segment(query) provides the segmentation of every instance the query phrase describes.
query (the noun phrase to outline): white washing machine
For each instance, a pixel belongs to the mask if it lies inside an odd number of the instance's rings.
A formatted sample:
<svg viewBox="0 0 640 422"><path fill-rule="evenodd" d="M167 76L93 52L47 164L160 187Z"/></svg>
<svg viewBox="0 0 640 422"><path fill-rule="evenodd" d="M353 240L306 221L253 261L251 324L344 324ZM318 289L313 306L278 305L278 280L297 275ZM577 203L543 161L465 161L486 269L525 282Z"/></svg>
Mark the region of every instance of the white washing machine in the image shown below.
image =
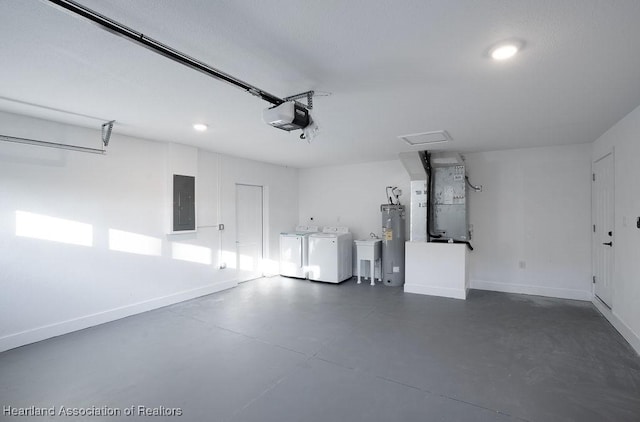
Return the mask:
<svg viewBox="0 0 640 422"><path fill-rule="evenodd" d="M347 227L327 227L320 233L316 233L309 235L309 246L308 277L310 280L334 283L339 283L352 277L352 264L353 238Z"/></svg>
<svg viewBox="0 0 640 422"><path fill-rule="evenodd" d="M308 254L308 239L309 235L319 231L318 226L296 226L295 232L283 233L280 234L280 274L288 277L307 278Z"/></svg>

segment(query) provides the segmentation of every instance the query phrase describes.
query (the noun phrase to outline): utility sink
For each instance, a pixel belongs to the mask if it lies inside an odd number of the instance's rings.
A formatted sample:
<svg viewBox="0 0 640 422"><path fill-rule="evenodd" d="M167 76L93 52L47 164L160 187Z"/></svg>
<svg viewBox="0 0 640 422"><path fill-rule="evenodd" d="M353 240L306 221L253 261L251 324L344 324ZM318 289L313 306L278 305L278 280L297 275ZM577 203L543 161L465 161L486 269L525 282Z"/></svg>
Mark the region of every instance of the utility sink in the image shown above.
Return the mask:
<svg viewBox="0 0 640 422"><path fill-rule="evenodd" d="M366 246L373 246L377 243L382 241L382 239L368 238L370 239L355 240L356 246L361 246L359 245Z"/></svg>
<svg viewBox="0 0 640 422"><path fill-rule="evenodd" d="M372 286L375 285L375 267L376 261L380 261L381 265L381 258L382 240L377 238L368 238L370 239L355 240L356 247L357 277L359 285L362 279L361 266L362 263L368 261L370 270L369 274ZM381 276L377 279L381 281Z"/></svg>

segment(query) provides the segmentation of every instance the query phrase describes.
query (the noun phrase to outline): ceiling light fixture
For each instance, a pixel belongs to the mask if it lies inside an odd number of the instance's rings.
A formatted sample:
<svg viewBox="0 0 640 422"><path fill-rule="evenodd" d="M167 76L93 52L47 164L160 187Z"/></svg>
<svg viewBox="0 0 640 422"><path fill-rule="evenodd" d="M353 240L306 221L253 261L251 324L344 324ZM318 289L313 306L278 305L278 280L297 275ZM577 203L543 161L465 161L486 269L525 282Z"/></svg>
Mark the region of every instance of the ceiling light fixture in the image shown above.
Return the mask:
<svg viewBox="0 0 640 422"><path fill-rule="evenodd" d="M193 125L193 129L197 131L202 132L206 131L208 129L208 125L201 123L197 123Z"/></svg>
<svg viewBox="0 0 640 422"><path fill-rule="evenodd" d="M489 56L493 59L499 61L506 60L514 56L522 48L523 44L522 42L512 40L499 43L492 47L489 51Z"/></svg>

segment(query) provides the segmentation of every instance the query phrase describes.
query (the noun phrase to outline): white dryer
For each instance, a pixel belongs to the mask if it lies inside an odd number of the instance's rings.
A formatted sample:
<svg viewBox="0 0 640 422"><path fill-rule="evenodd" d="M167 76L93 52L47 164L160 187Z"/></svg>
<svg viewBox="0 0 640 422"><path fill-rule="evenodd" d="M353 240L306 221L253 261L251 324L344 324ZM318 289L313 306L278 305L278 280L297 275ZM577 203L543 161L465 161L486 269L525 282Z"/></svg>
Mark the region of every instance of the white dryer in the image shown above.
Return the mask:
<svg viewBox="0 0 640 422"><path fill-rule="evenodd" d="M319 231L318 226L297 226L294 232L280 233L280 274L288 277L307 278L308 254L308 238L310 234Z"/></svg>
<svg viewBox="0 0 640 422"><path fill-rule="evenodd" d="M352 264L353 238L347 227L327 227L320 233L314 233L309 236L309 246L308 277L310 280L334 283L339 283L352 277Z"/></svg>

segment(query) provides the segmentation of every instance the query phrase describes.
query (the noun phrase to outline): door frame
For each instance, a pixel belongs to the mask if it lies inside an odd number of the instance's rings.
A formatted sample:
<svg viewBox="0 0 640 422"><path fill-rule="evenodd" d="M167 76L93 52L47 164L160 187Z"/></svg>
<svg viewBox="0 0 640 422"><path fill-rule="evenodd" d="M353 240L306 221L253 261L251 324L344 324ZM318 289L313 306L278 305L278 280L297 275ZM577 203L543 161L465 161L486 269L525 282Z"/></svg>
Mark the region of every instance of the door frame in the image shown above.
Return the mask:
<svg viewBox="0 0 640 422"><path fill-rule="evenodd" d="M235 220L236 218L235 237L236 271L240 271L239 265L238 244L238 186L242 186L257 187L261 188L261 256L260 269L261 277L264 277L264 272L263 263L268 253L266 246L268 245L267 238L268 233L266 228L268 227L266 217L267 217L266 208L266 197L267 187L263 185L251 183L245 183L237 182L234 184L235 206ZM238 282L251 281L249 280L244 280Z"/></svg>
<svg viewBox="0 0 640 422"><path fill-rule="evenodd" d="M616 244L615 239L616 235L615 218L615 147L603 153L592 161L592 174L595 179L596 172L596 163L610 156L611 158L611 173L610 186L613 198L611 208L613 223L612 229L614 233L612 250L610 282L611 284L611 303L605 303L596 293L596 268L597 262L596 255L600 246L598 236L598 232L592 230L592 274L593 278L592 289L593 300L610 310L613 310L613 295L615 288L614 282L615 254L615 248ZM591 216L592 227L596 226L596 196L595 191L596 187L594 178L592 179L591 196Z"/></svg>

